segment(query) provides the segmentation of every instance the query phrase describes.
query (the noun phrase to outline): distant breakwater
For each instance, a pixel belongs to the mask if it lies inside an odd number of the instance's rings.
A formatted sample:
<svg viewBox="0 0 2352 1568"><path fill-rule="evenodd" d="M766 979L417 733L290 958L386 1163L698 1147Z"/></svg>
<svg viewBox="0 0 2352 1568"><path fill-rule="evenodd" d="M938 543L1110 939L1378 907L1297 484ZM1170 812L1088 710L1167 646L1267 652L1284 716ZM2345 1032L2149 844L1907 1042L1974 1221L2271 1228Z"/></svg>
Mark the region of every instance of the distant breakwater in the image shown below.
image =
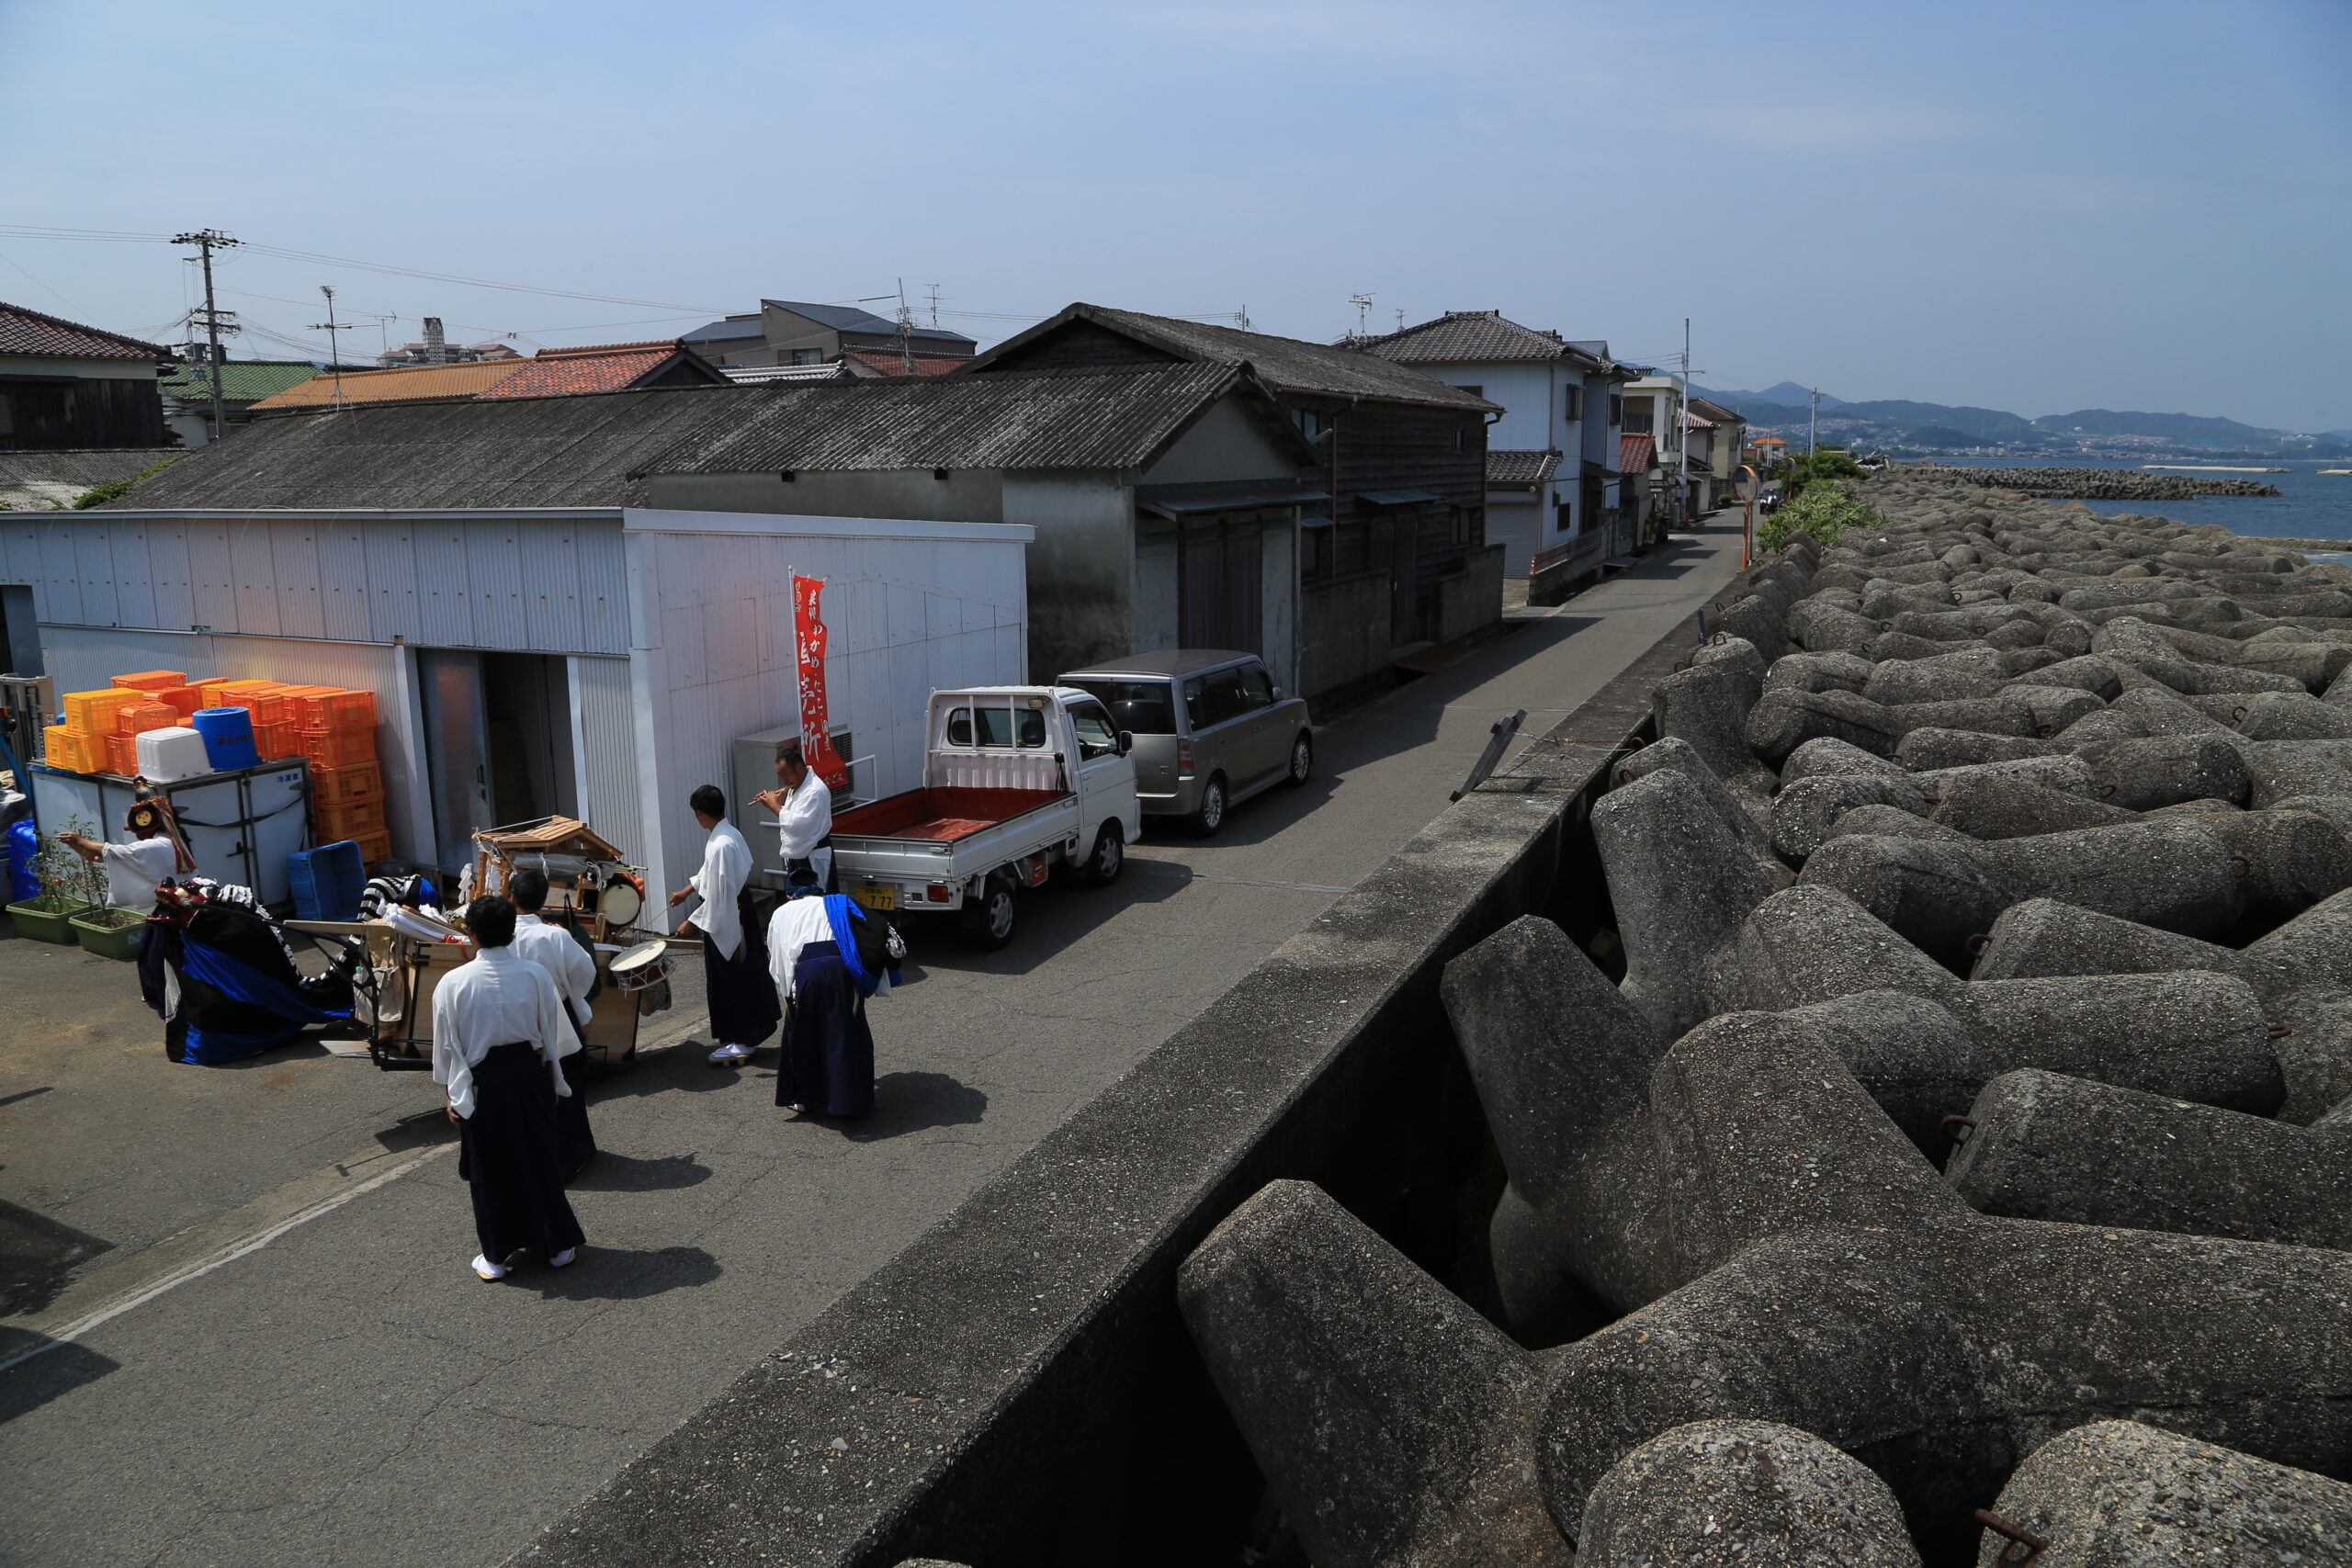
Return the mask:
<svg viewBox="0 0 2352 1568"><path fill-rule="evenodd" d="M1904 472L1989 487L2024 491L2040 498L2134 502L2179 501L2201 496L2276 497L2282 493L2277 487L2251 480L2177 474L2155 474L2101 468L2047 467L1986 468L1905 464Z"/></svg>

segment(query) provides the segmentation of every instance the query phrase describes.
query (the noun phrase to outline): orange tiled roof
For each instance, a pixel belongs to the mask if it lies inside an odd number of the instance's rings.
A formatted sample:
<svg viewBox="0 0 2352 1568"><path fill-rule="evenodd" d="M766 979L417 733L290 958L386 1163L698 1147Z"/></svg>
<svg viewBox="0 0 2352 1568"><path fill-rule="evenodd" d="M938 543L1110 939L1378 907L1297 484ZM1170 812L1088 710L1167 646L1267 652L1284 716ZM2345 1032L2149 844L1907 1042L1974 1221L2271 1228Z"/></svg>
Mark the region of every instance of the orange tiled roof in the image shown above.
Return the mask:
<svg viewBox="0 0 2352 1568"><path fill-rule="evenodd" d="M674 362L680 352L673 343L614 351L610 349L543 351L516 373L478 394L481 400L530 398L622 390Z"/></svg>
<svg viewBox="0 0 2352 1568"><path fill-rule="evenodd" d="M0 303L0 353L53 357L164 361L173 358L171 349L17 306Z"/></svg>
<svg viewBox="0 0 2352 1568"><path fill-rule="evenodd" d="M409 367L363 371L344 371L341 376L341 400L348 403L432 400L463 400L472 398L534 363L528 359L517 359ZM324 371L311 379L252 404L256 412L332 406L337 401L336 377Z"/></svg>

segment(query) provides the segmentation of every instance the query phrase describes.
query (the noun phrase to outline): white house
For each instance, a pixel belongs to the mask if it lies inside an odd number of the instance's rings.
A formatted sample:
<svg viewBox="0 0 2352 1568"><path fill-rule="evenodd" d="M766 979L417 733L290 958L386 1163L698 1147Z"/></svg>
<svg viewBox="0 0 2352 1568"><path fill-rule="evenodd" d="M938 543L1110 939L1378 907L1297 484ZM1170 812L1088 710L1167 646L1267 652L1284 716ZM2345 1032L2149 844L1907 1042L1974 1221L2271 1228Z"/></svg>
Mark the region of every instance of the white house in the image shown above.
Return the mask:
<svg viewBox="0 0 2352 1568"><path fill-rule="evenodd" d="M1651 513L1645 537L1655 538L1690 513L1691 484L1686 459L1690 432L1684 385L1676 376L1652 373L1628 382L1624 389L1625 435L1650 437L1652 444Z"/></svg>
<svg viewBox="0 0 2352 1568"><path fill-rule="evenodd" d="M1506 577L1554 576L1554 568L1573 565L1570 577L1632 545L1612 539L1620 506L1620 388L1641 373L1611 358L1606 342L1566 340L1555 332L1530 329L1487 311L1454 311L1381 337L1357 340L1351 345L1404 364L1504 407L1487 432L1487 537L1504 546Z"/></svg>

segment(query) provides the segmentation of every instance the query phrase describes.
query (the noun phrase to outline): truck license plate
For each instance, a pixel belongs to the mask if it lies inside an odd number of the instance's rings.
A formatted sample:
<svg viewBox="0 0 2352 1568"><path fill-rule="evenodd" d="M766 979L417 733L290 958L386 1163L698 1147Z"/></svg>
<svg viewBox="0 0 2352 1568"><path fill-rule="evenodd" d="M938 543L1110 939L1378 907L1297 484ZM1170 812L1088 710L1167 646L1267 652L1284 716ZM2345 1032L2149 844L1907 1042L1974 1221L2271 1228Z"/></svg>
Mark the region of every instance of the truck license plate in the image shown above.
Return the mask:
<svg viewBox="0 0 2352 1568"><path fill-rule="evenodd" d="M867 908L878 911L893 911L896 906L896 889L894 886L862 882L854 886L852 896L856 902Z"/></svg>

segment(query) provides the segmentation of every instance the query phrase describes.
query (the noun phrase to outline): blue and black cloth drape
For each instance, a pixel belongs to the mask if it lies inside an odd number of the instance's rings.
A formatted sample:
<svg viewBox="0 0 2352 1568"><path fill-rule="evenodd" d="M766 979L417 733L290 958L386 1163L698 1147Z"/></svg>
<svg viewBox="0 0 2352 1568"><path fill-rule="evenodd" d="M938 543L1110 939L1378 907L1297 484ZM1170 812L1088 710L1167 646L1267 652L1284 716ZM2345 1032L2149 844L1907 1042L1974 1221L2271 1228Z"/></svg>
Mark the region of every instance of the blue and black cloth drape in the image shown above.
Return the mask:
<svg viewBox="0 0 2352 1568"><path fill-rule="evenodd" d="M278 932L266 915L232 903L207 903L182 920L151 919L139 961L142 998L165 1023L165 1049L172 1061L187 1065L222 1065L289 1043L312 1025L348 1022L352 1016L352 987L341 965L328 975L306 978L298 972ZM177 976L177 998L172 998L165 968Z"/></svg>

